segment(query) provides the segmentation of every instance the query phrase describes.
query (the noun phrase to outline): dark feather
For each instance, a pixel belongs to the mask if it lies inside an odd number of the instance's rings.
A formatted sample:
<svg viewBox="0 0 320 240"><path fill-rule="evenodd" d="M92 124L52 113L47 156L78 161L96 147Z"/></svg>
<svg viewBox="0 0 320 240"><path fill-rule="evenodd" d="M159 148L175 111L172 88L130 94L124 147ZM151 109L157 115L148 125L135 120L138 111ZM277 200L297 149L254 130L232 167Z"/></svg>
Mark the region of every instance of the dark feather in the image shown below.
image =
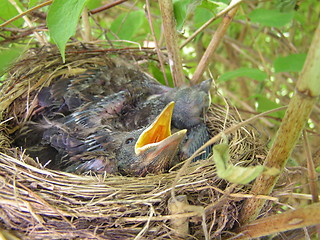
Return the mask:
<svg viewBox="0 0 320 240"><path fill-rule="evenodd" d="M187 138L182 147L178 156L184 158L188 157L210 137L204 123L204 117L210 103L209 92L211 80L206 81L198 85L190 87L170 88L161 85L152 78L140 71L123 66L115 67L107 67L89 70L82 74L73 78L61 79L56 80L50 87L43 88L38 94L39 111L34 119L37 123L29 123L22 128L15 141L17 145L26 147L30 154L54 161L55 165L66 171L79 173L90 171L99 173L105 171L109 173L115 173L119 171L124 174L135 175L143 175L144 171L151 172L160 172L169 166L171 159L164 163L158 160L150 161L149 166L144 165L143 158L148 156L135 156L134 146L140 134L160 113L169 102L174 101L175 106L172 118L172 127L177 130L187 129ZM194 160L205 158L209 154L210 149L207 149L205 153Z"/></svg>

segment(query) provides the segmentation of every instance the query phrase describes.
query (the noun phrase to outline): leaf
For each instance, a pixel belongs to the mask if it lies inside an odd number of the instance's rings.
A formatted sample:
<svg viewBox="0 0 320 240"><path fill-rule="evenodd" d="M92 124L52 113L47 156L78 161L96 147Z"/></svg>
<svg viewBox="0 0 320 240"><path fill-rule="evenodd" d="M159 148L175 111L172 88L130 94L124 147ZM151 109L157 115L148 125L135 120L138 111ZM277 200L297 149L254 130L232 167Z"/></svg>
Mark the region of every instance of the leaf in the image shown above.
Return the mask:
<svg viewBox="0 0 320 240"><path fill-rule="evenodd" d="M205 8L199 7L198 6L195 10L194 17L194 24L196 28L198 28L208 21L209 19L213 17L213 13L209 10Z"/></svg>
<svg viewBox="0 0 320 240"><path fill-rule="evenodd" d="M229 154L229 148L227 144L223 143L213 147L213 157L216 165L217 171L217 175L221 178L226 180L232 183L243 184L247 184L253 180L257 177L263 172L264 168L264 167L260 165L252 167L245 167L235 166L228 163L230 159ZM278 173L278 171L274 171L276 172L271 172L271 174Z"/></svg>
<svg viewBox="0 0 320 240"><path fill-rule="evenodd" d="M128 40L134 40L135 33L136 34L137 34L141 27L145 19L145 15L143 11L139 10L140 11L134 11L127 13L120 14L112 23L110 29L119 39ZM108 34L109 38L111 39L115 39L114 35L112 34Z"/></svg>
<svg viewBox="0 0 320 240"><path fill-rule="evenodd" d="M41 1L39 0L29 0L28 7L29 8L35 7L37 5L41 3Z"/></svg>
<svg viewBox="0 0 320 240"><path fill-rule="evenodd" d="M262 95L257 95L255 96L257 103L257 111L259 112L263 112L277 108L281 107L281 105L277 104L278 103L272 101L266 97ZM270 116L271 116L283 119L285 112L285 110L282 111L280 111L270 114Z"/></svg>
<svg viewBox="0 0 320 240"><path fill-rule="evenodd" d="M0 23L6 22L6 21L19 14L18 12L12 4L7 0L0 0L0 14L1 18L0 19ZM20 18L15 21L11 23L15 25L15 26L19 27L23 24L23 20L24 19ZM19 2L16 3L19 5L23 10L23 8Z"/></svg>
<svg viewBox="0 0 320 240"><path fill-rule="evenodd" d="M76 31L77 24L82 11L86 3L86 0L55 0L51 6L50 6L47 18L47 24L49 31L50 35L55 43L56 43L59 49L64 62L65 60L65 50L66 44L70 37L74 35Z"/></svg>
<svg viewBox="0 0 320 240"><path fill-rule="evenodd" d="M278 57L274 62L274 68L276 73L283 72L300 72L302 69L307 55L305 54L292 54L285 57Z"/></svg>
<svg viewBox="0 0 320 240"><path fill-rule="evenodd" d="M92 10L101 6L102 5L101 1L102 3L102 0L88 0L86 4L86 7L91 10Z"/></svg>
<svg viewBox="0 0 320 240"><path fill-rule="evenodd" d="M9 49L1 50L0 53L0 74L1 76L10 65L11 64L22 54L23 49L22 49L18 47L12 47Z"/></svg>
<svg viewBox="0 0 320 240"><path fill-rule="evenodd" d="M297 0L277 0L276 3L277 8L282 12L285 12L294 10L296 6L297 2Z"/></svg>
<svg viewBox="0 0 320 240"><path fill-rule="evenodd" d="M211 11L216 13L221 11L227 7L228 7L229 2L227 0L226 2L220 1L204 0L203 0L200 6L209 10L211 10Z"/></svg>
<svg viewBox="0 0 320 240"><path fill-rule="evenodd" d="M231 79L239 77L248 77L256 80L261 81L265 80L267 78L267 74L264 72L258 69L250 68L240 68L234 71L227 72L223 74L219 77L218 82L225 82Z"/></svg>
<svg viewBox="0 0 320 240"><path fill-rule="evenodd" d="M202 2L198 0L175 0L173 4L175 18L176 20L176 28L180 31L182 28L185 21L189 15L190 13L194 12L195 9L197 5L198 5Z"/></svg>
<svg viewBox="0 0 320 240"><path fill-rule="evenodd" d="M154 64L155 63L150 63L149 66L149 70L152 74L152 76L156 78L161 84L166 85L164 77L162 72L161 71L159 66ZM170 87L174 87L174 84L172 78L170 69L167 67L165 68L166 74L168 81Z"/></svg>
<svg viewBox="0 0 320 240"><path fill-rule="evenodd" d="M287 24L293 19L294 15L294 11L288 12L280 12L279 10L273 9L265 9L259 8L261 9L256 9L252 11L249 15L250 18L252 22L255 22L260 24L264 26L273 27L282 27Z"/></svg>

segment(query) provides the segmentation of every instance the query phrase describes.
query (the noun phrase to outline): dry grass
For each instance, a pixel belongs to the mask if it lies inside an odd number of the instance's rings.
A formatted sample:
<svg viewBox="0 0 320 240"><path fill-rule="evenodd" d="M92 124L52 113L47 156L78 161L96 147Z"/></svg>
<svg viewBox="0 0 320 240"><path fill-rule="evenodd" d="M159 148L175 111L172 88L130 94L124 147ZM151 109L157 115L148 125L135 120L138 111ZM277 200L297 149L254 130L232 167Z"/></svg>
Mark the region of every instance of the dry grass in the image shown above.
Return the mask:
<svg viewBox="0 0 320 240"><path fill-rule="evenodd" d="M1 126L0 139L2 150L0 154L0 217L5 227L14 230L25 239L71 239L76 238L89 239L177 239L175 229L171 229L171 222L182 217L188 217L190 226L190 239L203 239L206 235L212 238L223 235L227 236L235 224L244 197L250 186L232 185L218 178L212 158L191 164L181 176L174 187L174 181L179 169L158 175L149 175L143 178L105 175L76 175L47 169L10 144L10 135L28 120L36 105L34 101L38 89L49 84L58 77L78 74L88 68L112 63L109 56L104 52L88 46L85 48L74 46L68 51L66 64L62 64L58 52L51 48L34 50L11 69L1 91L0 110L3 122ZM238 130L229 136L231 162L244 166L259 163L266 153L266 148L259 143L256 130L249 126ZM232 107L224 108L212 105L207 116L207 123L212 135L238 123L240 118ZM189 204L185 212L179 215L168 212L168 203L173 186L177 196L186 194ZM143 59L151 56L146 52L138 54L126 51L117 56L129 59Z"/></svg>

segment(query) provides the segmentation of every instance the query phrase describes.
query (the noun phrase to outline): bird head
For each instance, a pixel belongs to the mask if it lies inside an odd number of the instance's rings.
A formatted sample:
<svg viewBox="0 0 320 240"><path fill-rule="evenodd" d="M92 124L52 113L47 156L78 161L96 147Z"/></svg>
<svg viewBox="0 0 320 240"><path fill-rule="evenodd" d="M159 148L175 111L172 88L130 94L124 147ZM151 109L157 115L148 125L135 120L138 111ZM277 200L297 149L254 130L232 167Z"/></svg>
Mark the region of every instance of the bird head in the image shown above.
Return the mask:
<svg viewBox="0 0 320 240"><path fill-rule="evenodd" d="M171 135L171 122L174 106L174 102L170 102L157 117L148 127L132 132L127 138L119 150L118 157L119 162L118 163L120 172L127 175L142 176L146 175L148 173L159 173L164 171L168 167L175 156L181 142L185 136L187 131L186 129L181 130Z"/></svg>
<svg viewBox="0 0 320 240"><path fill-rule="evenodd" d="M199 84L192 86L184 86L179 88L175 88L171 91L164 94L163 98L167 101L175 101L175 107L172 122L174 126L179 129L189 129L199 124L204 122L204 118L207 111L211 102L210 93L209 93L212 82L212 78Z"/></svg>

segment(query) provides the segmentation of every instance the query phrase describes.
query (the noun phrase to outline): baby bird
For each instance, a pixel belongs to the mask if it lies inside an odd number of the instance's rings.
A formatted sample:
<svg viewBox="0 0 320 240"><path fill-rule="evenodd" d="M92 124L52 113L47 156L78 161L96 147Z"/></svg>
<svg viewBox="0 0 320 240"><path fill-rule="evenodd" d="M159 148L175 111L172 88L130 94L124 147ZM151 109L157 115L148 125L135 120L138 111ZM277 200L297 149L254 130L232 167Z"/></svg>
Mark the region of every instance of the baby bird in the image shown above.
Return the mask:
<svg viewBox="0 0 320 240"><path fill-rule="evenodd" d="M68 79L59 79L50 86L42 89L38 95L39 108L33 117L32 121L22 128L16 139L16 145L24 146L29 154L43 161L52 160L51 167L70 172L81 173L90 171L97 173L107 172L113 174L121 174L133 176L143 176L149 173L157 173L165 171L173 163L190 156L210 138L205 123L205 115L210 103L210 91L211 79L191 87L170 88L163 86L147 75L139 71L122 66L107 66L102 68L92 69L76 77ZM205 153L194 160L198 160L207 157L211 150L207 148Z"/></svg>

